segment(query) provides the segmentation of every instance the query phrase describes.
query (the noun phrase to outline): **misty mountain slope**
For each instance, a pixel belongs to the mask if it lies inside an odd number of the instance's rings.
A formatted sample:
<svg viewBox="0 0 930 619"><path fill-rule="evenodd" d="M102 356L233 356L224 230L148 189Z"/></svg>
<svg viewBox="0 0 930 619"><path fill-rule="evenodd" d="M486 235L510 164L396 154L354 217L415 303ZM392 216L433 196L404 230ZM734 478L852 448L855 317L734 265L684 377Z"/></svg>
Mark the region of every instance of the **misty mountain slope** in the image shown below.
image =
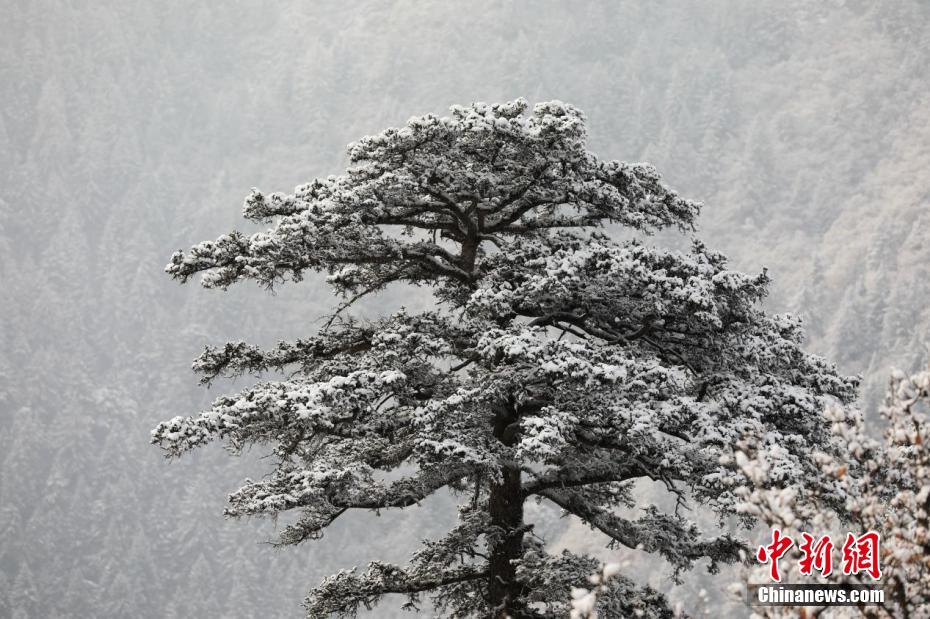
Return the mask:
<svg viewBox="0 0 930 619"><path fill-rule="evenodd" d="M907 369L925 363L930 354L930 264L927 241L930 236L930 180L925 172L930 164L930 97L925 93L914 101L915 108L889 135L889 155L864 180L862 190L851 199L851 208L841 214L825 233L821 261L822 277L826 288L843 291L836 306L839 311L824 337L836 347L841 360L853 359L865 361L873 390L884 388L885 377L881 375L889 363Z"/></svg>
<svg viewBox="0 0 930 619"><path fill-rule="evenodd" d="M176 286L161 272L172 251L244 224L238 210L250 186L276 191L341 169L345 143L418 114L474 100L563 99L587 111L592 149L606 157L651 161L682 194L706 201L699 234L746 272L768 267L774 278L772 308L798 310L808 319L812 348L838 360L846 372L864 372L873 395L891 362L911 368L926 354L920 346L930 340L928 219L930 8L925 2L706 2L472 3L471 8L415 2L317 3L233 2L220 9L184 2L100 2L88 5L51 0L4 2L5 33L0 45L0 616L299 616L303 592L325 574L373 558L401 558L432 517L449 512L430 504L293 549L275 551L258 543L274 533L269 523L222 521L223 498L244 476L262 473L257 453L234 461L218 449L168 465L148 442L149 429L163 418L200 409L224 386L202 391L188 368L204 344L239 338L264 343L307 334L333 301L317 279L270 294L251 288L219 292ZM389 291L392 306L408 292Z"/></svg>

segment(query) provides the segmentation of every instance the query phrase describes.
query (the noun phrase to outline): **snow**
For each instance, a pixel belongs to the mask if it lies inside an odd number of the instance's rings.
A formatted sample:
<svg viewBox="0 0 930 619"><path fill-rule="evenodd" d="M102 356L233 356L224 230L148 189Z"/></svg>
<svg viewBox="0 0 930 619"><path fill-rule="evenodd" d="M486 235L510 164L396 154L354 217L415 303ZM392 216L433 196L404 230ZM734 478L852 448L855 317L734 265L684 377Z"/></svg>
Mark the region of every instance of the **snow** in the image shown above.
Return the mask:
<svg viewBox="0 0 930 619"><path fill-rule="evenodd" d="M300 519L280 534L284 544L315 538L346 511L406 508L449 486L461 497L461 521L443 540L426 542L405 567L374 562L365 572L344 572L326 580L310 594L307 607L325 614L373 604L386 592L435 588L460 615L486 614L487 576L473 574L506 535L521 535L523 554L513 557L538 603L565 616L573 589L576 616L592 617L600 607L646 612L666 603L635 587L611 564L590 584L591 558L550 554L491 513L491 495L508 480L519 480L518 497L551 501L619 543L659 555L677 572L691 568L699 556L715 564L740 561L741 545L729 537L708 538L695 523L648 505L634 521L618 517L615 510L631 501L630 483L643 479L726 516L766 513L756 501L770 485L799 489L772 496L764 506L789 506L821 483L817 454L830 451L832 438L821 414L828 402L849 403L858 384L801 348L801 327L791 317L767 315L760 305L769 284L765 273L749 276L730 269L724 256L695 241L689 251L671 251L637 242L614 242L596 230L608 222L641 232L691 227L701 206L666 187L652 165L602 160L588 150L584 114L559 100L535 105L520 101L453 107L449 117L426 115L351 144L347 172L302 185L292 194L251 192L243 214L271 227L250 235L233 232L174 255L167 271L183 282L201 273L204 286L224 288L248 278L269 287L319 271L334 291L349 300L399 281L433 290L437 305L432 311L361 320L349 318L350 300L318 335L265 350L239 342L205 350L194 366L207 383L217 377L280 371L287 379L256 384L217 400L199 415L175 418L156 427L152 439L174 457L218 438L234 450L271 444L275 465L271 474L232 493L227 514L236 517L300 511ZM423 585L462 574L474 578L456 587ZM753 466L745 444L765 453L764 464Z"/></svg>

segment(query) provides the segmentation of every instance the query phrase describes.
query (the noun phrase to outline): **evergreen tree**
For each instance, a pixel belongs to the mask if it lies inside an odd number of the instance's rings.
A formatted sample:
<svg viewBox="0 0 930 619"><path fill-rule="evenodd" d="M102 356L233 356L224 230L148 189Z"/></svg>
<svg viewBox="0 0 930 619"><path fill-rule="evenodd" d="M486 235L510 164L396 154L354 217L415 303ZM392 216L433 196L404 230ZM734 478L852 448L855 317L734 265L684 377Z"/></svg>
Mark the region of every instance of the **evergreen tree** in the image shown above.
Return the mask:
<svg viewBox="0 0 930 619"><path fill-rule="evenodd" d="M638 241L614 242L599 229L610 223L643 234L670 228L692 230L700 206L665 187L653 166L604 160L587 150L583 113L561 102L540 103L528 114L525 100L453 108L450 117L427 115L352 144L346 173L300 186L293 195L253 193L245 201L245 218L272 226L253 235L233 232L174 255L166 271L182 283L201 273L205 287L223 288L248 278L268 287L321 271L345 300L316 335L265 350L240 341L206 349L194 364L206 384L219 376L287 372L284 380L268 380L215 400L209 411L168 420L153 430L153 440L173 457L220 437L234 450L262 444L274 455L274 471L231 494L228 516L299 514L281 533L282 545L314 539L348 510L405 509L446 488L461 498L458 524L441 539L426 541L405 566L377 562L324 579L305 600L309 616L352 615L390 593L404 594L414 606L426 594L436 609L453 616L543 617L567 615L570 588L583 585L598 565L594 558L572 554L549 555L523 514L529 500L549 501L608 536L610 542L660 555L677 573L706 558L710 569L743 558L744 544L730 535L712 536L684 517L679 509L697 502L724 517L737 514L742 499L732 489L752 484L727 457L737 443L764 446L776 459L769 485L797 487L800 494L830 490L811 453L834 448L821 412L829 400L851 401L857 380L839 376L831 364L801 351L798 321L761 311L769 279L728 270L725 257L695 240L689 253L666 251ZM352 319L345 312L358 299L397 282L431 288L436 308L416 314L403 311L370 320ZM617 573L596 601L611 613L671 616L663 596ZM647 504L635 520L617 516L616 508L634 506L633 484L651 481L677 499L671 512Z"/></svg>

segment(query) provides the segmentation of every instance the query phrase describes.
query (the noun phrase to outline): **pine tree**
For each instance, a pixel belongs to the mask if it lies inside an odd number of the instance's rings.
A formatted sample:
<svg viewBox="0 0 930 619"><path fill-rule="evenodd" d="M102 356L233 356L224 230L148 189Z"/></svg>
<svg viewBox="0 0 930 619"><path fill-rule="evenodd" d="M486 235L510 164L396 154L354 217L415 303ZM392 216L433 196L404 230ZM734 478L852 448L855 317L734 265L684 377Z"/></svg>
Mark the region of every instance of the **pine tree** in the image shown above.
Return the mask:
<svg viewBox="0 0 930 619"><path fill-rule="evenodd" d="M168 420L153 430L153 440L174 457L219 438L235 450L262 444L274 455L274 471L229 495L228 516L298 514L281 532L280 544L316 539L347 510L408 509L445 488L460 497L459 523L441 539L426 541L404 567L377 561L324 579L305 600L309 616L351 616L390 593L404 594L414 606L426 595L437 611L453 616L564 617L569 611L569 591L599 569L594 558L568 553L551 556L523 516L526 501L549 501L609 537L611 543L655 553L668 561L675 575L702 559L713 569L742 558L745 544L731 535L711 536L682 515L681 508L698 503L724 517L737 514L741 499L732 490L751 484L727 456L738 442L765 446L778 457L770 483L813 490L826 482L809 454L832 447L821 412L828 400L851 401L857 380L839 376L832 365L802 351L799 322L787 316L768 316L760 307L769 279L729 270L725 257L696 241L689 252L666 251L639 240L613 242L601 229L610 223L643 236L664 229L692 230L700 205L666 188L653 166L603 160L587 150L584 114L561 101L537 104L529 114L523 99L504 104L452 107L450 117L423 116L350 145L347 172L301 186L291 195L254 191L244 202L245 218L272 226L251 236L236 231L174 255L166 271L183 283L199 273L206 288L223 288L247 279L268 287L320 271L345 299L317 334L266 350L240 341L206 349L193 365L207 384L218 377L286 372L287 379L262 381L234 395L221 396L204 413ZM350 318L346 311L355 301L397 282L430 288L435 309L414 314L403 311L369 320ZM613 613L671 616L663 596L618 573L596 602ZM635 520L618 516L617 507L633 507L635 483L654 483L676 499L672 512L647 504Z"/></svg>

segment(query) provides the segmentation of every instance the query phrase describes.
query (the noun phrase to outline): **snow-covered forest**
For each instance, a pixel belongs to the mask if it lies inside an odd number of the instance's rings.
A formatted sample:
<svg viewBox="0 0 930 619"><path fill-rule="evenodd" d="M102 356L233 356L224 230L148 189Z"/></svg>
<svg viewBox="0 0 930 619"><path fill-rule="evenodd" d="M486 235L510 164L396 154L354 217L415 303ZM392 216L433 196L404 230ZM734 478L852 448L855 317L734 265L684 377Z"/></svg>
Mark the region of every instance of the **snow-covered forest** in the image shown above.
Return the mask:
<svg viewBox="0 0 930 619"><path fill-rule="evenodd" d="M247 283L223 292L176 286L162 271L173 251L241 226L241 203L251 187L281 191L346 168L345 144L418 115L476 101L566 100L586 112L589 148L608 159L651 162L681 195L705 202L697 226L702 241L729 256L733 267L753 275L765 267L772 279L767 309L803 315L810 350L836 361L844 374L863 374L863 408L874 411L893 365L909 372L924 365L930 336L930 95L930 5L924 2L792 1L451 3L404 2L224 3L223 7L187 3L6 1L0 9L5 32L0 41L0 617L87 617L302 616L300 602L325 575L374 559L403 562L423 537L438 537L454 523L453 501L436 495L415 509L356 515L334 522L323 539L281 551L261 542L277 534L272 521L224 520L225 495L262 469L259 449L232 459L216 445L168 463L150 443L150 430L162 420L208 407L214 396L244 387L242 379L203 390L188 368L204 346L240 339L266 346L314 333L334 303L322 277L267 293ZM432 307L428 290L398 286L361 306L373 314L404 306L419 311ZM554 547L591 550L596 544L585 526L553 519L548 535ZM387 600L373 616L402 616L399 600ZM652 586L668 585L667 574L656 573ZM671 233L662 243L682 243Z"/></svg>

